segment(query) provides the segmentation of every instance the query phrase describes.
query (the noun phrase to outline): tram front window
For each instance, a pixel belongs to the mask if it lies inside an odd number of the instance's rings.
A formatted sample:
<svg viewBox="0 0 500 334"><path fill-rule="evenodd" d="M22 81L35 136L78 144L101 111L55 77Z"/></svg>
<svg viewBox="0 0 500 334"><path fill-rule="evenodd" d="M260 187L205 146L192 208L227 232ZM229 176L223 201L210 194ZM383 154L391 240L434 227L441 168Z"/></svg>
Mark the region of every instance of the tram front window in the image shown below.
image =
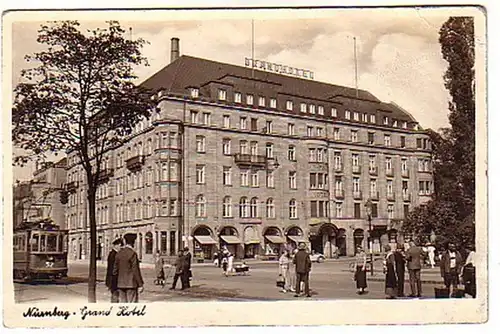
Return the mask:
<svg viewBox="0 0 500 334"><path fill-rule="evenodd" d="M38 252L39 250L39 235L37 234L33 234L30 240L31 247L31 251Z"/></svg>
<svg viewBox="0 0 500 334"><path fill-rule="evenodd" d="M47 252L54 252L58 251L57 248L57 235L47 235L46 246L47 246L46 249Z"/></svg>

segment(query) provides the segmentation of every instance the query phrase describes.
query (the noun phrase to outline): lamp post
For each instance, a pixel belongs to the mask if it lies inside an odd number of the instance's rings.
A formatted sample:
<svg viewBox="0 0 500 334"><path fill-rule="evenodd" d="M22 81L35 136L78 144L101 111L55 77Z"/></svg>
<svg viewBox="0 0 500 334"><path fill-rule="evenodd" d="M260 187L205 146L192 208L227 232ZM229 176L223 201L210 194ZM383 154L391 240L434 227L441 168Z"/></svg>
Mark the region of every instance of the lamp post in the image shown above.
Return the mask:
<svg viewBox="0 0 500 334"><path fill-rule="evenodd" d="M369 200L365 203L365 207L369 226L369 232L368 237L370 256L370 273L372 277L374 274L373 252L372 237L372 227L371 223L372 217L372 204L371 200Z"/></svg>

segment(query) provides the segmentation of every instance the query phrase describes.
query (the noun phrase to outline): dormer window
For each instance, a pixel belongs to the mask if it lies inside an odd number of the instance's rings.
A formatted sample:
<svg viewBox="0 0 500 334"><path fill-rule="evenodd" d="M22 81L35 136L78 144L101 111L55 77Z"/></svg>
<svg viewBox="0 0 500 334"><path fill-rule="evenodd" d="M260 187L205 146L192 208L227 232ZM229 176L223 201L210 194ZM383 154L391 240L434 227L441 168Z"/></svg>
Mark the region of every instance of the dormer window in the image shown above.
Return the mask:
<svg viewBox="0 0 500 334"><path fill-rule="evenodd" d="M348 120L352 119L351 118L351 114L349 110L346 110L345 113L345 118Z"/></svg>
<svg viewBox="0 0 500 334"><path fill-rule="evenodd" d="M300 110L302 113L306 113L307 111L307 107L306 103L301 103L300 106Z"/></svg>
<svg viewBox="0 0 500 334"><path fill-rule="evenodd" d="M322 106L318 106L318 114L320 115L324 115L324 107Z"/></svg>
<svg viewBox="0 0 500 334"><path fill-rule="evenodd" d="M290 111L294 110L293 109L293 102L289 100L286 102L286 109Z"/></svg>
<svg viewBox="0 0 500 334"><path fill-rule="evenodd" d="M375 124L376 122L376 116L372 114L370 116L370 123L371 123Z"/></svg>
<svg viewBox="0 0 500 334"><path fill-rule="evenodd" d="M333 117L337 117L337 109L333 107L331 109L331 116Z"/></svg>
<svg viewBox="0 0 500 334"><path fill-rule="evenodd" d="M406 129L407 127L407 123L405 120L402 124L402 128Z"/></svg>
<svg viewBox="0 0 500 334"><path fill-rule="evenodd" d="M220 89L219 88L218 95L218 99L222 101L225 101L227 98L227 94L226 90Z"/></svg>
<svg viewBox="0 0 500 334"><path fill-rule="evenodd" d="M359 121L359 113L357 112L353 112L353 117L354 121Z"/></svg>
<svg viewBox="0 0 500 334"><path fill-rule="evenodd" d="M275 108L273 109L277 108L277 100L275 98L271 98L270 101L270 108Z"/></svg>
<svg viewBox="0 0 500 334"><path fill-rule="evenodd" d="M398 122L399 121L395 120L393 122L393 127L398 127Z"/></svg>
<svg viewBox="0 0 500 334"><path fill-rule="evenodd" d="M259 96L259 106L264 107L266 106L265 101L265 97Z"/></svg>
<svg viewBox="0 0 500 334"><path fill-rule="evenodd" d="M199 96L199 89L195 88L191 88L190 91L190 96L193 98L198 98Z"/></svg>
<svg viewBox="0 0 500 334"><path fill-rule="evenodd" d="M315 114L315 105L311 104L309 106L309 113L311 114Z"/></svg>
<svg viewBox="0 0 500 334"><path fill-rule="evenodd" d="M234 102L237 103L241 103L242 99L242 94L238 92L237 91L234 95Z"/></svg>
<svg viewBox="0 0 500 334"><path fill-rule="evenodd" d="M389 118L386 116L384 116L383 120L383 124L386 125L390 124L389 123Z"/></svg>
<svg viewBox="0 0 500 334"><path fill-rule="evenodd" d="M247 95L246 97L246 101L248 105L253 105L254 103L253 95Z"/></svg>

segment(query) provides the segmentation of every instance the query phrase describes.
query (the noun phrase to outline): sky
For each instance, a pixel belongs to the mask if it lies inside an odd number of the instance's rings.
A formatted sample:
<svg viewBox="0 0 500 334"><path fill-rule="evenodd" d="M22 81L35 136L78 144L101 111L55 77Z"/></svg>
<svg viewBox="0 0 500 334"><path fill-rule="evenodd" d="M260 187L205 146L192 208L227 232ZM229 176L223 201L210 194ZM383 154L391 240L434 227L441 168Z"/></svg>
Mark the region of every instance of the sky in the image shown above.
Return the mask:
<svg viewBox="0 0 500 334"><path fill-rule="evenodd" d="M442 59L439 41L439 28L448 18L443 11L411 9L403 10L390 9L356 10L335 10L309 11L293 16L279 12L270 12L251 15L195 15L191 13L181 16L174 13L144 13L120 19L121 25L128 30L130 26L132 38L142 38L150 43L143 48L143 53L148 59L150 66L135 69L141 83L170 62L170 38L180 37L180 53L217 61L244 66L245 57L251 57L252 33L252 17L254 21L254 37L255 58L314 71L314 80L355 87L354 37L356 37L358 74L358 87L370 92L383 101L396 103L411 113L424 128L438 129L449 125L447 117L449 95L444 87L442 77L448 64ZM40 50L41 46L36 42L37 30L44 21L16 21L12 27L12 80L14 87L20 80L20 71L32 65L24 61L24 56ZM84 28L106 27L105 20L118 18L111 15L102 20L79 20ZM33 165L23 168L14 168L14 179L29 179L33 171Z"/></svg>

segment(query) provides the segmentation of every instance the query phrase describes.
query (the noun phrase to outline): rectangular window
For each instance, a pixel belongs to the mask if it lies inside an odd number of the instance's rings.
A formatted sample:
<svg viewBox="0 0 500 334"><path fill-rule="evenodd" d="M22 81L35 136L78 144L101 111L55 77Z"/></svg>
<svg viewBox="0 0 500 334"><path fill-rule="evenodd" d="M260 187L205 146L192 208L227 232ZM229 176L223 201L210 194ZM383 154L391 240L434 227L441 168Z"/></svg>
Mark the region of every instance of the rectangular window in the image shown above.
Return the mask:
<svg viewBox="0 0 500 334"><path fill-rule="evenodd" d="M354 203L354 218L358 218L357 219L361 218L361 207L360 203Z"/></svg>
<svg viewBox="0 0 500 334"><path fill-rule="evenodd" d="M360 178L358 177L353 177L353 192L356 194L360 192Z"/></svg>
<svg viewBox="0 0 500 334"><path fill-rule="evenodd" d="M387 180L387 195L388 197L392 197L394 193L393 192L393 181L391 180Z"/></svg>
<svg viewBox="0 0 500 334"><path fill-rule="evenodd" d="M342 168L342 161L341 152L334 152L334 169L337 170L341 170Z"/></svg>
<svg viewBox="0 0 500 334"><path fill-rule="evenodd" d="M203 136L196 136L196 149L198 153L205 153L205 137Z"/></svg>
<svg viewBox="0 0 500 334"><path fill-rule="evenodd" d="M248 154L248 142L243 140L241 141L240 142L240 154Z"/></svg>
<svg viewBox="0 0 500 334"><path fill-rule="evenodd" d="M288 149L288 160L291 161L296 161L296 150L295 146L291 145L290 145Z"/></svg>
<svg viewBox="0 0 500 334"><path fill-rule="evenodd" d="M391 146L391 136L387 134L385 134L384 137L384 146L388 147Z"/></svg>
<svg viewBox="0 0 500 334"><path fill-rule="evenodd" d="M409 214L409 205L405 204L404 206L403 204L404 218L407 218Z"/></svg>
<svg viewBox="0 0 500 334"><path fill-rule="evenodd" d="M223 139L223 145L222 143L223 153L225 155L230 155L231 153L231 140L229 139Z"/></svg>
<svg viewBox="0 0 500 334"><path fill-rule="evenodd" d="M349 110L346 110L345 113L345 119L350 120L351 118L351 114Z"/></svg>
<svg viewBox="0 0 500 334"><path fill-rule="evenodd" d="M260 107L264 107L266 106L265 101L265 97L260 96L259 95L258 104Z"/></svg>
<svg viewBox="0 0 500 334"><path fill-rule="evenodd" d="M225 101L227 97L227 93L226 90L220 89L219 88L218 95L218 99L222 101Z"/></svg>
<svg viewBox="0 0 500 334"><path fill-rule="evenodd" d="M272 143L267 143L266 146L266 157L270 159L273 158L273 147L274 147Z"/></svg>
<svg viewBox="0 0 500 334"><path fill-rule="evenodd" d="M290 111L293 111L293 102L289 100L286 102L286 109Z"/></svg>
<svg viewBox="0 0 500 334"><path fill-rule="evenodd" d="M384 125L388 125L389 123L389 118L386 116L384 116L383 119L383 123Z"/></svg>
<svg viewBox="0 0 500 334"><path fill-rule="evenodd" d="M275 98L271 98L270 101L270 108L276 109L277 107L277 100Z"/></svg>
<svg viewBox="0 0 500 334"><path fill-rule="evenodd" d="M177 181L178 179L178 167L177 162L170 162L170 181Z"/></svg>
<svg viewBox="0 0 500 334"><path fill-rule="evenodd" d="M368 122L368 114L364 113L362 115L362 121L366 123Z"/></svg>
<svg viewBox="0 0 500 334"><path fill-rule="evenodd" d="M353 142L357 142L358 140L358 131L356 130L351 130L351 141Z"/></svg>
<svg viewBox="0 0 500 334"><path fill-rule="evenodd" d="M341 139L340 132L340 128L334 128L333 134L334 136L334 140L339 140Z"/></svg>
<svg viewBox="0 0 500 334"><path fill-rule="evenodd" d="M196 165L196 183L199 184L204 184L205 182L205 166L203 165Z"/></svg>
<svg viewBox="0 0 500 334"><path fill-rule="evenodd" d="M253 157L254 156L258 155L258 143L254 141L253 140L250 144L250 153Z"/></svg>
<svg viewBox="0 0 500 334"><path fill-rule="evenodd" d="M372 207L371 214L372 218L377 218L378 216L378 207L377 203L372 203Z"/></svg>
<svg viewBox="0 0 500 334"><path fill-rule="evenodd" d="M223 168L223 185L230 186L228 185L232 185L232 177L231 179L232 172L231 167L225 166Z"/></svg>
<svg viewBox="0 0 500 334"><path fill-rule="evenodd" d="M386 157L386 170L388 171L392 170L392 158L390 157Z"/></svg>
<svg viewBox="0 0 500 334"><path fill-rule="evenodd" d="M203 115L203 123L204 125L208 125L209 126L211 124L210 119L210 113L208 113L204 112Z"/></svg>
<svg viewBox="0 0 500 334"><path fill-rule="evenodd" d="M314 128L311 126L307 126L307 137L313 137L314 133Z"/></svg>
<svg viewBox="0 0 500 334"><path fill-rule="evenodd" d="M288 135L295 135L295 125L292 123L288 123Z"/></svg>
<svg viewBox="0 0 500 334"><path fill-rule="evenodd" d="M317 127L316 129L316 133L317 137L323 137L324 133L323 129L324 130L322 127Z"/></svg>
<svg viewBox="0 0 500 334"><path fill-rule="evenodd" d="M318 217L318 202L316 201L312 201L310 202L311 206L311 217L316 218L314 217Z"/></svg>
<svg viewBox="0 0 500 334"><path fill-rule="evenodd" d="M342 202L336 202L335 208L336 210L335 209L335 214L336 218L341 218L343 217L342 212Z"/></svg>
<svg viewBox="0 0 500 334"><path fill-rule="evenodd" d="M406 129L407 127L407 122L405 121L403 121L402 126L402 128Z"/></svg>
<svg viewBox="0 0 500 334"><path fill-rule="evenodd" d="M416 140L417 146L418 149L422 149L422 140L421 138L417 138Z"/></svg>
<svg viewBox="0 0 500 334"><path fill-rule="evenodd" d="M373 132L368 132L368 142L370 145L374 145L375 141L374 139L375 133Z"/></svg>
<svg viewBox="0 0 500 334"><path fill-rule="evenodd" d="M337 109L334 107L332 107L331 110L331 116L333 117L337 117Z"/></svg>
<svg viewBox="0 0 500 334"><path fill-rule="evenodd" d="M237 103L241 103L242 99L242 94L238 92L237 91L234 95L234 102Z"/></svg>
<svg viewBox="0 0 500 334"><path fill-rule="evenodd" d="M169 132L169 140L168 147L173 148L178 148L178 136L177 132Z"/></svg>
<svg viewBox="0 0 500 334"><path fill-rule="evenodd" d="M176 231L170 231L170 256L175 256L176 254Z"/></svg>
<svg viewBox="0 0 500 334"><path fill-rule="evenodd" d="M375 196L377 193L377 180L375 179L370 179L370 192L371 196Z"/></svg>
<svg viewBox="0 0 500 334"><path fill-rule="evenodd" d="M309 162L316 162L317 155L316 154L316 149L314 148L309 148Z"/></svg>
<svg viewBox="0 0 500 334"><path fill-rule="evenodd" d="M300 110L302 113L306 113L307 111L307 107L306 103L301 103L300 106Z"/></svg>
<svg viewBox="0 0 500 334"><path fill-rule="evenodd" d="M387 208L388 214L388 218L394 218L394 205L392 204L388 204Z"/></svg>
<svg viewBox="0 0 500 334"><path fill-rule="evenodd" d="M251 118L251 131L258 131L258 119L256 118Z"/></svg>
<svg viewBox="0 0 500 334"><path fill-rule="evenodd" d="M289 174L289 188L292 189L297 189L297 185L296 181L297 177L297 172L295 171L290 171Z"/></svg>
<svg viewBox="0 0 500 334"><path fill-rule="evenodd" d="M359 113L357 112L353 112L353 117L354 121L359 121Z"/></svg>
<svg viewBox="0 0 500 334"><path fill-rule="evenodd" d="M190 90L190 94L192 98L197 98L199 95L199 90L195 88L191 88Z"/></svg>
<svg viewBox="0 0 500 334"><path fill-rule="evenodd" d="M398 127L398 122L399 121L395 120L393 122L393 127Z"/></svg>
<svg viewBox="0 0 500 334"><path fill-rule="evenodd" d="M230 128L231 124L230 123L230 115L223 115L223 127L226 128Z"/></svg>
<svg viewBox="0 0 500 334"><path fill-rule="evenodd" d="M400 138L400 142L401 148L405 148L406 147L405 136L401 136Z"/></svg>
<svg viewBox="0 0 500 334"><path fill-rule="evenodd" d="M253 95L247 95L246 97L246 101L247 105L252 105L254 104L254 100Z"/></svg>
<svg viewBox="0 0 500 334"><path fill-rule="evenodd" d="M267 134L271 134L273 130L272 129L272 121L268 120L267 122L266 120L266 132Z"/></svg>
<svg viewBox="0 0 500 334"><path fill-rule="evenodd" d="M375 124L376 122L376 116L372 114L370 116L370 123L371 123Z"/></svg>
<svg viewBox="0 0 500 334"><path fill-rule="evenodd" d="M358 167L359 165L359 154L352 154L352 163L353 167Z"/></svg>
<svg viewBox="0 0 500 334"><path fill-rule="evenodd" d="M240 117L240 129L243 130L247 130L248 126L248 124L247 117L242 117L244 116Z"/></svg>
<svg viewBox="0 0 500 334"><path fill-rule="evenodd" d="M315 105L311 104L309 106L309 113L311 114L315 114Z"/></svg>
<svg viewBox="0 0 500 334"><path fill-rule="evenodd" d="M404 174L408 171L408 167L407 160L406 158L402 158L401 161L401 169L403 174Z"/></svg>
<svg viewBox="0 0 500 334"><path fill-rule="evenodd" d="M315 173L310 173L310 188L312 189L316 189L318 188L317 179L317 174Z"/></svg>
<svg viewBox="0 0 500 334"><path fill-rule="evenodd" d="M198 123L198 112L196 111L191 111L190 114L191 119L191 123L195 123L194 124Z"/></svg>
<svg viewBox="0 0 500 334"><path fill-rule="evenodd" d="M240 185L243 186L247 187L249 184L249 172L248 170L244 170L240 172Z"/></svg>
<svg viewBox="0 0 500 334"><path fill-rule="evenodd" d="M317 152L317 162L323 162L324 160L324 159L326 152L325 153L323 149L317 149L316 154Z"/></svg>
<svg viewBox="0 0 500 334"><path fill-rule="evenodd" d="M177 199L170 199L169 214L169 216L177 216Z"/></svg>
<svg viewBox="0 0 500 334"><path fill-rule="evenodd" d="M374 155L370 155L369 158L369 170L370 172L374 172L376 169L376 156Z"/></svg>
<svg viewBox="0 0 500 334"><path fill-rule="evenodd" d="M256 171L251 173L251 186L254 187L259 187L258 172Z"/></svg>
<svg viewBox="0 0 500 334"><path fill-rule="evenodd" d="M324 107L322 106L318 106L318 114L320 115L324 115Z"/></svg>
<svg viewBox="0 0 500 334"><path fill-rule="evenodd" d="M274 172L272 171L268 171L266 175L266 187L269 188L274 188Z"/></svg>

